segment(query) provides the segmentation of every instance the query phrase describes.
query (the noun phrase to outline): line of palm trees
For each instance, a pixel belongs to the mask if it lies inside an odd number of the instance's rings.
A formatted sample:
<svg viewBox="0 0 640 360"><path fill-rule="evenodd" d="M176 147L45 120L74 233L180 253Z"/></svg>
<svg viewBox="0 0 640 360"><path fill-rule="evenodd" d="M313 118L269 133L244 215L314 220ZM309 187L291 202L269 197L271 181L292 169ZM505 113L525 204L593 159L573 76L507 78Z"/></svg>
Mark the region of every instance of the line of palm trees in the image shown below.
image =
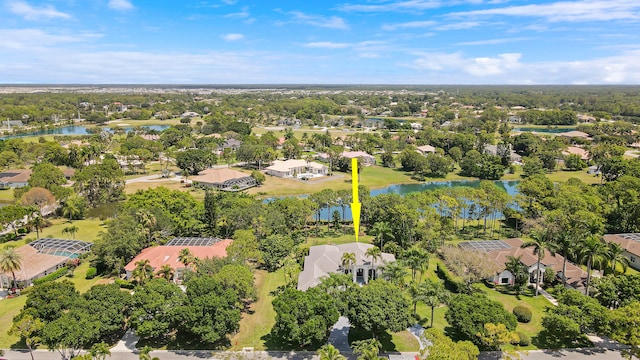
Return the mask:
<svg viewBox="0 0 640 360"><path fill-rule="evenodd" d="M612 275L616 275L617 264L620 264L625 273L630 263L628 258L623 255L625 250L618 243L606 243L601 234L596 233L578 232L554 232L552 228L546 228L541 230L533 230L530 234L530 239L522 244L521 248L532 248L534 253L537 257L537 271L535 291L536 297L539 293L540 279L540 264L547 252L554 256L557 252L563 256L562 278L563 283L566 287L566 263L569 258L573 258L579 263L586 265L587 269L587 277L585 287L585 292L588 296L590 288L593 268L596 267L601 270L608 266Z"/></svg>
<svg viewBox="0 0 640 360"><path fill-rule="evenodd" d="M143 259L135 263L136 266L132 272L132 278L139 284L143 285L154 277L166 279L168 281L173 281L175 274L175 270L169 264L165 264L155 271L155 272L148 259ZM192 254L188 248L184 248L179 252L178 260L184 264L186 268L193 270L198 266L198 259Z"/></svg>

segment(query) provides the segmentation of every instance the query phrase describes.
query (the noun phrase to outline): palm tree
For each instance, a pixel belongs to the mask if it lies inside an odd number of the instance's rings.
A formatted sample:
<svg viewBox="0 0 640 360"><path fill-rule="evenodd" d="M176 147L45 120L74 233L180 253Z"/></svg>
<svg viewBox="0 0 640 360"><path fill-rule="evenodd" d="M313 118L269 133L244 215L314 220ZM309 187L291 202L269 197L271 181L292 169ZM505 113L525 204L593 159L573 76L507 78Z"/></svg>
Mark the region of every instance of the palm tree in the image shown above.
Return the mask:
<svg viewBox="0 0 640 360"><path fill-rule="evenodd" d="M22 257L20 253L18 253L14 247L7 247L0 252L0 271L4 273L11 273L13 280L13 287L16 288L16 279L15 272L20 270L22 267Z"/></svg>
<svg viewBox="0 0 640 360"><path fill-rule="evenodd" d="M108 344L101 342L102 343L97 343L92 346L89 353L90 353L91 357L96 360L105 360L107 356L111 356L110 348Z"/></svg>
<svg viewBox="0 0 640 360"><path fill-rule="evenodd" d="M375 236L376 241L378 241L380 245L379 247L382 248L385 239L395 239L391 228L387 222L376 222L372 228L369 232Z"/></svg>
<svg viewBox="0 0 640 360"><path fill-rule="evenodd" d="M80 213L80 209L77 205L75 201L71 201L71 199L67 199L63 205L62 209L62 213L64 217L68 217L69 218L69 222L72 222L74 217L76 217L81 214Z"/></svg>
<svg viewBox="0 0 640 360"><path fill-rule="evenodd" d="M145 283L145 282L153 277L153 269L148 259L144 259L135 263L136 267L132 273L133 278L141 285Z"/></svg>
<svg viewBox="0 0 640 360"><path fill-rule="evenodd" d="M541 231L534 231L530 234L531 240L526 242L521 245L521 248L526 248L533 247L533 254L537 256L536 279L536 285L535 296L539 295L540 273L540 261L544 258L546 249L553 255L555 255L555 243L551 242L548 237L550 231L546 229Z"/></svg>
<svg viewBox="0 0 640 360"><path fill-rule="evenodd" d="M597 264L601 266L606 259L609 252L609 249L607 245L602 239L600 235L592 234L585 238L580 245L579 258L582 262L586 262L587 268L587 278L585 294L589 296L589 288L591 279L592 265Z"/></svg>
<svg viewBox="0 0 640 360"><path fill-rule="evenodd" d="M383 271L383 275L382 273L383 278L389 282L394 284L401 288L405 286L404 279L408 274L407 270L400 263L396 262L392 262L385 265Z"/></svg>
<svg viewBox="0 0 640 360"><path fill-rule="evenodd" d="M627 270L630 263L630 259L624 256L625 249L620 245L614 242L610 242L608 245L608 259L611 263L611 270L614 277L616 273L616 266L618 261L622 265L623 271L623 275Z"/></svg>
<svg viewBox="0 0 640 360"><path fill-rule="evenodd" d="M192 254L188 248L184 248L180 250L178 258L180 262L182 262L185 266L185 267L189 268L189 266L195 262L195 258Z"/></svg>
<svg viewBox="0 0 640 360"><path fill-rule="evenodd" d="M507 256L507 261L505 265L505 269L511 273L514 278L514 282L512 286L516 291L517 295L520 295L527 283L529 278L528 267L521 262L522 255L517 257Z"/></svg>
<svg viewBox="0 0 640 360"><path fill-rule="evenodd" d="M575 248L575 244L574 240L578 237L571 233L566 231L562 231L556 236L555 240L558 251L562 254L563 258L562 274L563 284L566 288L566 267L567 259L569 256L574 254Z"/></svg>
<svg viewBox="0 0 640 360"><path fill-rule="evenodd" d="M376 339L367 339L365 340L356 341L352 343L353 347L353 354L359 354L357 360L379 360L378 354L381 347L381 343Z"/></svg>
<svg viewBox="0 0 640 360"><path fill-rule="evenodd" d="M148 247L151 243L153 233L153 229L157 226L157 220L153 213L147 210L140 210L136 213L136 217L145 234L147 234L147 245Z"/></svg>
<svg viewBox="0 0 640 360"><path fill-rule="evenodd" d="M425 304L431 307L431 312L430 327L433 328L434 316L434 311L435 307L439 306L448 299L449 295L442 282L435 280L428 279L423 283L425 290L426 298L423 300Z"/></svg>
<svg viewBox="0 0 640 360"><path fill-rule="evenodd" d="M356 258L355 253L350 253L346 252L342 254L341 261L344 270L352 271L351 268L356 262Z"/></svg>
<svg viewBox="0 0 640 360"><path fill-rule="evenodd" d="M140 350L139 355L139 360L159 360L159 358L157 357L151 357L150 352L154 349L150 348L152 347L146 346L144 348Z"/></svg>
<svg viewBox="0 0 640 360"><path fill-rule="evenodd" d="M42 217L38 211L35 216L31 221L31 223L35 229L36 231L36 238L39 238L39 232L42 228L44 224L44 221Z"/></svg>
<svg viewBox="0 0 640 360"><path fill-rule="evenodd" d="M366 250L365 255L371 257L372 261L371 262L372 277L374 280L376 275L375 266L375 260L381 258L381 249L376 246L374 246Z"/></svg>
<svg viewBox="0 0 640 360"><path fill-rule="evenodd" d="M73 240L74 238L75 240L75 232L76 234L79 230L79 228L77 226L73 225L71 226L65 227L62 231L63 234L71 234Z"/></svg>
<svg viewBox="0 0 640 360"><path fill-rule="evenodd" d="M429 253L422 249L414 246L403 253L403 257L402 261L411 269L412 273L412 281L415 281L417 272L420 271L420 274L428 268L429 258Z"/></svg>
<svg viewBox="0 0 640 360"><path fill-rule="evenodd" d="M160 268L156 273L155 275L161 278L163 278L167 280L167 281L171 281L173 278L175 273L172 267L168 264L163 264Z"/></svg>
<svg viewBox="0 0 640 360"><path fill-rule="evenodd" d="M339 350L335 348L332 344L329 344L322 346L317 352L320 360L346 360L346 357L340 354Z"/></svg>

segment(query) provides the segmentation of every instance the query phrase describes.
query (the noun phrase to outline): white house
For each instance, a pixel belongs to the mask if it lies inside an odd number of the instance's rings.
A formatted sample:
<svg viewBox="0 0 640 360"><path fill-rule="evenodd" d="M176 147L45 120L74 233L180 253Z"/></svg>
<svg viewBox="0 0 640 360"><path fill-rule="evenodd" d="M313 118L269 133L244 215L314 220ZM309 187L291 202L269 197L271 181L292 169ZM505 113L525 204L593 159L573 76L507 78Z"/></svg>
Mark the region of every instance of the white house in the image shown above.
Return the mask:
<svg viewBox="0 0 640 360"><path fill-rule="evenodd" d="M299 275L297 289L304 291L319 284L324 277L328 277L332 273L339 273L352 274L353 281L357 283L367 283L370 278L375 279L381 275L383 266L388 263L396 261L394 254L381 253L380 258L373 261L371 257L366 255L367 250L374 246L370 244L360 243L353 243L334 245L322 245L310 247L309 254L305 258L303 271ZM342 256L346 253L350 253L354 254L355 262L346 268L342 262Z"/></svg>
<svg viewBox="0 0 640 360"><path fill-rule="evenodd" d="M418 147L417 146L417 150L420 154L425 155L428 153L435 153L436 150L435 147L434 147L430 145L423 145Z"/></svg>
<svg viewBox="0 0 640 360"><path fill-rule="evenodd" d="M610 234L604 235L604 240L608 243L613 242L619 244L626 251L622 254L629 259L629 266L634 269L640 271L640 233L627 233L623 234Z"/></svg>
<svg viewBox="0 0 640 360"><path fill-rule="evenodd" d="M309 178L314 177L326 176L328 172L328 166L313 161L307 162L306 160L298 159L290 159L285 161L275 160L272 165L266 168L266 173L280 178L289 177L296 177L300 178L305 177Z"/></svg>

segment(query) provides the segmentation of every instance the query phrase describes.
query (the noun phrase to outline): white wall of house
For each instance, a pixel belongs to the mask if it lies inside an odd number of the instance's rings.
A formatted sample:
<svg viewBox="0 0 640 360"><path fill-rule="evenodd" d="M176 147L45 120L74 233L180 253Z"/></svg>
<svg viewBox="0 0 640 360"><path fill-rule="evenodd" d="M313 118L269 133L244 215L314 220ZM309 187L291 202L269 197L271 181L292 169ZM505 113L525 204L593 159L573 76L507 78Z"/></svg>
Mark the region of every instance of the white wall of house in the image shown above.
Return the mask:
<svg viewBox="0 0 640 360"><path fill-rule="evenodd" d="M500 273L494 276L493 281L494 284L499 285L513 285L514 283L515 278L511 272L507 270L505 270Z"/></svg>
<svg viewBox="0 0 640 360"><path fill-rule="evenodd" d="M623 252L623 256L627 257L629 260L630 265L629 266L634 269L640 271L640 256L633 254L628 251Z"/></svg>

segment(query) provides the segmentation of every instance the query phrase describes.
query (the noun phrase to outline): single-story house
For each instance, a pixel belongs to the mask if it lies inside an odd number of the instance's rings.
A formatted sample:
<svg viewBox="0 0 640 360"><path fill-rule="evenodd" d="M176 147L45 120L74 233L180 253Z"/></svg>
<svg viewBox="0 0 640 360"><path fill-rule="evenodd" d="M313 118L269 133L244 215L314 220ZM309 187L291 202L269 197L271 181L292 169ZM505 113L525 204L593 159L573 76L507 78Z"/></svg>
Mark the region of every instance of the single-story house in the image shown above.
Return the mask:
<svg viewBox="0 0 640 360"><path fill-rule="evenodd" d="M590 159L590 155L588 151L580 147L574 146L570 146L561 153L566 156L572 155L576 155L580 156L580 159L583 160L587 161Z"/></svg>
<svg viewBox="0 0 640 360"><path fill-rule="evenodd" d="M27 186L31 175L33 170L27 169L18 169L16 170L7 170L1 173L0 174L0 188L4 189L9 188L18 188Z"/></svg>
<svg viewBox="0 0 640 360"><path fill-rule="evenodd" d="M601 172L598 165L592 165L587 168L587 173L591 175L600 175L601 173Z"/></svg>
<svg viewBox="0 0 640 360"><path fill-rule="evenodd" d="M381 257L373 262L371 257L366 255L367 250L373 247L373 245L363 243L355 242L346 244L334 245L322 245L310 247L309 254L305 258L303 271L299 274L297 289L304 291L319 284L322 278L327 277L332 273L339 273L352 274L353 281L360 284L367 283L370 278L374 279L380 276L383 270L384 265L396 261L394 254L381 253ZM354 254L355 262L347 267L342 261L342 256L346 253L350 253Z"/></svg>
<svg viewBox="0 0 640 360"><path fill-rule="evenodd" d="M22 266L19 270L15 271L16 280L22 288L31 285L34 280L45 276L65 266L67 262L90 250L92 244L87 242L66 239L42 238L20 247L15 250L22 257ZM0 273L0 288L9 288L14 276L10 273Z"/></svg>
<svg viewBox="0 0 640 360"><path fill-rule="evenodd" d="M285 161L275 160L272 165L266 168L266 173L280 178L289 177L315 177L326 176L328 172L328 166L313 161L307 162L306 160L298 159L290 159Z"/></svg>
<svg viewBox="0 0 640 360"><path fill-rule="evenodd" d="M487 144L484 148L484 153L487 154L497 156L501 156L500 151L501 150L498 145ZM519 164L522 162L522 156L521 156L511 149L509 149L509 159L510 163L514 163Z"/></svg>
<svg viewBox="0 0 640 360"><path fill-rule="evenodd" d="M585 140L591 140L592 138L586 133L581 131L577 131L573 130L575 131L570 131L566 132L558 133L555 135L570 138L577 138Z"/></svg>
<svg viewBox="0 0 640 360"><path fill-rule="evenodd" d="M428 153L435 153L436 150L435 147L434 147L430 145L423 145L418 147L417 146L417 150L420 154L425 155Z"/></svg>
<svg viewBox="0 0 640 360"><path fill-rule="evenodd" d="M257 181L249 175L243 172L227 168L214 169L212 168L201 171L197 176L190 177L194 186L207 187L212 187L219 190L230 191L240 191L257 185Z"/></svg>
<svg viewBox="0 0 640 360"><path fill-rule="evenodd" d="M488 258L494 261L500 268L504 269L493 277L491 281L498 285L512 285L515 280L514 274L504 268L510 256L517 258L521 256L521 261L528 269L530 284L535 284L537 276L543 276L546 269L552 268L561 282L564 275L566 278L567 286L579 290L584 288L584 282L587 277L587 273L580 267L568 261L566 263L566 274L562 274L564 257L559 254L553 255L547 252L540 262L540 268L537 267L537 256L533 252L533 248L521 248L523 241L517 238L502 240L490 240L461 242L459 246L473 250L485 252Z"/></svg>
<svg viewBox="0 0 640 360"><path fill-rule="evenodd" d="M375 157L363 151L344 151L341 155L342 157L350 159L357 158L362 161L365 166L375 165L376 163Z"/></svg>
<svg viewBox="0 0 640 360"><path fill-rule="evenodd" d="M174 271L173 281L178 281L182 279L187 266L180 261L180 252L184 249L188 249L192 256L198 259L215 258L223 258L227 256L226 248L232 243L232 239L204 238L174 238L167 243L167 245L150 247L143 250L130 262L125 266L126 276L127 279L132 278L137 263L141 261L148 260L150 265L155 272L163 266L168 264Z"/></svg>
<svg viewBox="0 0 640 360"><path fill-rule="evenodd" d="M23 122L20 120L3 120L2 123L2 127L10 129L14 127L20 127L24 126Z"/></svg>
<svg viewBox="0 0 640 360"><path fill-rule="evenodd" d="M640 270L640 233L626 233L622 234L610 234L604 235L604 240L608 243L613 242L619 244L626 251L622 254L629 259L629 266L636 270Z"/></svg>

